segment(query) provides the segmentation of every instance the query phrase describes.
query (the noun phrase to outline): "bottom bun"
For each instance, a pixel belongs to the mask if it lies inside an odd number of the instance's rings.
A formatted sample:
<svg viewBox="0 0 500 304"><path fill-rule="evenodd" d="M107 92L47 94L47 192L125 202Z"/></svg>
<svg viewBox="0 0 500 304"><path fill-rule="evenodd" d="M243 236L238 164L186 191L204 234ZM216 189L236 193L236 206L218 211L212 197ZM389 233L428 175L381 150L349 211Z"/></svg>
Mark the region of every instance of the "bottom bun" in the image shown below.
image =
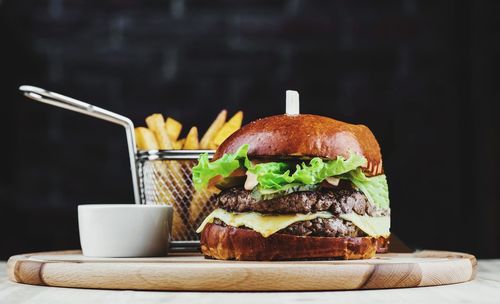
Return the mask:
<svg viewBox="0 0 500 304"><path fill-rule="evenodd" d="M224 260L236 259L237 260L250 260L257 261L280 260L319 259L366 259L371 258L375 255L379 243L383 244L380 251L383 252L387 250L387 243L386 238L363 237L320 237L298 236L286 234L274 234L266 238L254 230L238 228L213 224L207 224L201 234L201 251L207 257Z"/></svg>
<svg viewBox="0 0 500 304"><path fill-rule="evenodd" d="M377 240L377 248L376 252L379 253L387 253L389 250L390 241L389 238L383 237L378 237Z"/></svg>

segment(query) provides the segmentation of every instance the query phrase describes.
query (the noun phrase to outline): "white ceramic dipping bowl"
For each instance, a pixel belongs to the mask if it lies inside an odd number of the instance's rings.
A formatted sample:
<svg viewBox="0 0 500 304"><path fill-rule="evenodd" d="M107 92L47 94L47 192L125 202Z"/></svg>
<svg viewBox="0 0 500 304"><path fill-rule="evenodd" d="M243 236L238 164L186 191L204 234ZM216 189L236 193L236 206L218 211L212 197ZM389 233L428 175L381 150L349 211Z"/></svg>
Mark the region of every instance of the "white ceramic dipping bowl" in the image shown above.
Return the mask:
<svg viewBox="0 0 500 304"><path fill-rule="evenodd" d="M96 205L78 205L79 234L83 255L90 257L134 257L165 256L168 251L172 221L173 210L172 206L161 205L118 204L100 204Z"/></svg>

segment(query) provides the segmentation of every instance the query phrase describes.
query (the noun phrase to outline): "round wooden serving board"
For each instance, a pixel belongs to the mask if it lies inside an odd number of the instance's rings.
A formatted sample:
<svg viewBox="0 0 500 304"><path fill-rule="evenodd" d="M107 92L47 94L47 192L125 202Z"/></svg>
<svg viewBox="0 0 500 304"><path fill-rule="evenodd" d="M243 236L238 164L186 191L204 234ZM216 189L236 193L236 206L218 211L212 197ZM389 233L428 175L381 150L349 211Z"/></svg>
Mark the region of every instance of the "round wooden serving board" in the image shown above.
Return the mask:
<svg viewBox="0 0 500 304"><path fill-rule="evenodd" d="M440 285L464 282L474 279L476 270L476 260L474 256L460 253L436 251L423 251L412 253L397 253L381 254L371 260L327 261L250 262L226 261L209 260L200 255L174 255L158 258L90 258L82 256L79 251L62 251L19 255L11 257L8 262L8 273L11 280L20 283L38 285L66 287L110 289L200 291L289 291L338 290L393 288Z"/></svg>

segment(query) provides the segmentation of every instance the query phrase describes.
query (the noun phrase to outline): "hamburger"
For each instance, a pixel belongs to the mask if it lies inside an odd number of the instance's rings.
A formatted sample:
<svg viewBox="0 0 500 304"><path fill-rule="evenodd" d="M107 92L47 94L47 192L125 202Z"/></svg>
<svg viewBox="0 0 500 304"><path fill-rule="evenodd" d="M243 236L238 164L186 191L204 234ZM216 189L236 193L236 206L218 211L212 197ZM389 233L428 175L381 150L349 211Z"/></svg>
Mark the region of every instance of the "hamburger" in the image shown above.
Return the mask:
<svg viewBox="0 0 500 304"><path fill-rule="evenodd" d="M390 223L388 187L382 164L382 159L379 145L372 132L365 125L354 125L318 115L299 114L295 115L279 115L263 118L247 124L227 138L217 149L211 162L207 154L202 154L192 172L196 189L208 188L217 189L216 209L206 217L199 227L201 250L206 257L216 259L257 260L344 259L364 259L373 257L375 252L387 252Z"/></svg>

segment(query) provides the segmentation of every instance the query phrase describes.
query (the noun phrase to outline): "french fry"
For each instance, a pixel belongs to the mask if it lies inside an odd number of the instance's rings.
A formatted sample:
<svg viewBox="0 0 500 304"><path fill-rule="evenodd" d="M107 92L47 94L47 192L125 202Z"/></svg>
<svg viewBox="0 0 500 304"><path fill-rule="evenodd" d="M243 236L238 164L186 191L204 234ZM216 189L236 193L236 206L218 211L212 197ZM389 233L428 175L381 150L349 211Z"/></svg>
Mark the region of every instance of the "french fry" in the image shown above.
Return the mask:
<svg viewBox="0 0 500 304"><path fill-rule="evenodd" d="M180 150L182 147L183 147L186 140L186 138L183 138L179 140L176 142L177 147L178 145Z"/></svg>
<svg viewBox="0 0 500 304"><path fill-rule="evenodd" d="M173 143L173 148L176 149L182 149L182 148L184 145L186 138L183 138L178 140L174 142Z"/></svg>
<svg viewBox="0 0 500 304"><path fill-rule="evenodd" d="M194 150L199 149L198 132L197 128L196 127L192 127L189 132L185 140L183 147L183 149L190 150Z"/></svg>
<svg viewBox="0 0 500 304"><path fill-rule="evenodd" d="M190 204L190 221L194 226L198 226L204 218L208 215L207 210L213 211L208 206L209 202L209 198L210 194L206 192L202 191L196 191L194 194Z"/></svg>
<svg viewBox="0 0 500 304"><path fill-rule="evenodd" d="M186 169L184 164L182 162L170 161L168 166L169 168L169 173L170 181L174 187L171 191L175 198L173 202L174 208L173 235L180 239L182 239L189 231L189 206L192 194L192 191L185 191L190 188L189 180L187 178L183 173ZM166 128L173 145L173 149L183 149L186 139L177 140L182 128L182 124L171 118L167 118L165 125ZM197 140L197 131L195 135ZM189 134L193 134L191 130Z"/></svg>
<svg viewBox="0 0 500 304"><path fill-rule="evenodd" d="M182 124L176 120L170 117L167 117L165 124L165 128L170 139L173 143L176 142L181 132L182 128Z"/></svg>
<svg viewBox="0 0 500 304"><path fill-rule="evenodd" d="M183 145L183 142L186 140L178 140L180 141L176 141L172 143L173 147L173 149L182 149Z"/></svg>
<svg viewBox="0 0 500 304"><path fill-rule="evenodd" d="M161 204L171 205L174 209L172 227L172 235L177 238L185 233L186 229L185 225L185 221L181 215L183 211L183 203L179 195L179 185L176 183L177 179L172 177L172 165L171 161L162 161L158 162L154 162L153 165L155 169L155 177L159 182L155 184L156 200Z"/></svg>
<svg viewBox="0 0 500 304"><path fill-rule="evenodd" d="M190 219L191 223L198 224L197 220L202 212L204 206L205 206L206 202L206 198L204 192L200 191L196 191L193 196L190 206Z"/></svg>
<svg viewBox="0 0 500 304"><path fill-rule="evenodd" d="M158 150L159 146L157 141L153 132L147 128L143 127L139 127L134 129L136 140L137 148L140 150Z"/></svg>
<svg viewBox="0 0 500 304"><path fill-rule="evenodd" d="M172 232L173 240L182 240L191 239L196 237L194 230L215 206L214 194L220 190L195 191L191 177L191 170L195 161L162 160L152 163L154 176L148 177L154 188L153 200L160 204L168 204L174 207ZM192 127L185 138L179 138L183 125L178 121L170 117L164 118L163 114L153 114L146 118L147 128L139 127L134 130L137 141L137 149L142 150L175 149L216 149L224 140L241 127L243 116L241 111L237 113L226 122L227 116L227 111L222 109L200 140L197 127Z"/></svg>
<svg viewBox="0 0 500 304"><path fill-rule="evenodd" d="M174 237L181 239L190 238L193 232L193 225L190 219L190 206L193 198L192 183L190 176L185 172L190 172L192 165L185 162L177 162L173 161L171 164L170 172L171 179L175 184L179 195L174 203L174 208L176 212L174 214L174 228L173 233ZM198 132L197 127L192 127L188 133L187 138L179 140L183 149L199 149Z"/></svg>
<svg viewBox="0 0 500 304"><path fill-rule="evenodd" d="M210 147L209 148L210 143L219 130L222 128L226 120L227 116L227 112L226 110L222 110L217 116L215 120L212 123L203 136L200 142L200 148L203 149L209 149Z"/></svg>
<svg viewBox="0 0 500 304"><path fill-rule="evenodd" d="M188 190L192 187L191 179L184 172L189 172L190 166L183 162L171 161L169 167L169 174L171 178L170 180L175 187L173 190L176 197L174 201L174 209L173 234L175 238L182 239L187 237L191 232L189 216L189 210L193 192ZM198 149L199 144L198 141L198 133L196 127L192 127L189 132L186 138L175 142L175 147L180 145L184 149Z"/></svg>
<svg viewBox="0 0 500 304"><path fill-rule="evenodd" d="M183 238L182 236L186 234L187 229L183 220L181 216L180 216L178 212L174 211L173 217L172 228L172 234L173 240L182 240ZM174 210L175 209L179 206L174 206Z"/></svg>
<svg viewBox="0 0 500 304"><path fill-rule="evenodd" d="M173 149L172 142L167 133L165 126L165 122L164 118L162 114L153 114L146 118L146 123L149 129L154 132L159 145L159 149Z"/></svg>
<svg viewBox="0 0 500 304"><path fill-rule="evenodd" d="M158 164L157 170L159 175L166 180L170 182L171 189L167 186L162 197L160 199L166 203L174 205L173 230L173 235L178 237L184 235L186 230L184 217L180 216L185 213L185 209L190 207L184 206L182 198L177 197L180 190L186 187L186 183L182 177L180 164L165 160L164 165ZM160 149L173 149L173 144L167 132L166 124L162 114L154 114L146 118L146 123L150 129L154 132L159 144ZM155 187L161 187L159 184Z"/></svg>
<svg viewBox="0 0 500 304"><path fill-rule="evenodd" d="M233 133L241 127L243 118L243 112L239 111L228 121L227 121L217 133L209 146L211 147L209 148L215 149L227 138Z"/></svg>

